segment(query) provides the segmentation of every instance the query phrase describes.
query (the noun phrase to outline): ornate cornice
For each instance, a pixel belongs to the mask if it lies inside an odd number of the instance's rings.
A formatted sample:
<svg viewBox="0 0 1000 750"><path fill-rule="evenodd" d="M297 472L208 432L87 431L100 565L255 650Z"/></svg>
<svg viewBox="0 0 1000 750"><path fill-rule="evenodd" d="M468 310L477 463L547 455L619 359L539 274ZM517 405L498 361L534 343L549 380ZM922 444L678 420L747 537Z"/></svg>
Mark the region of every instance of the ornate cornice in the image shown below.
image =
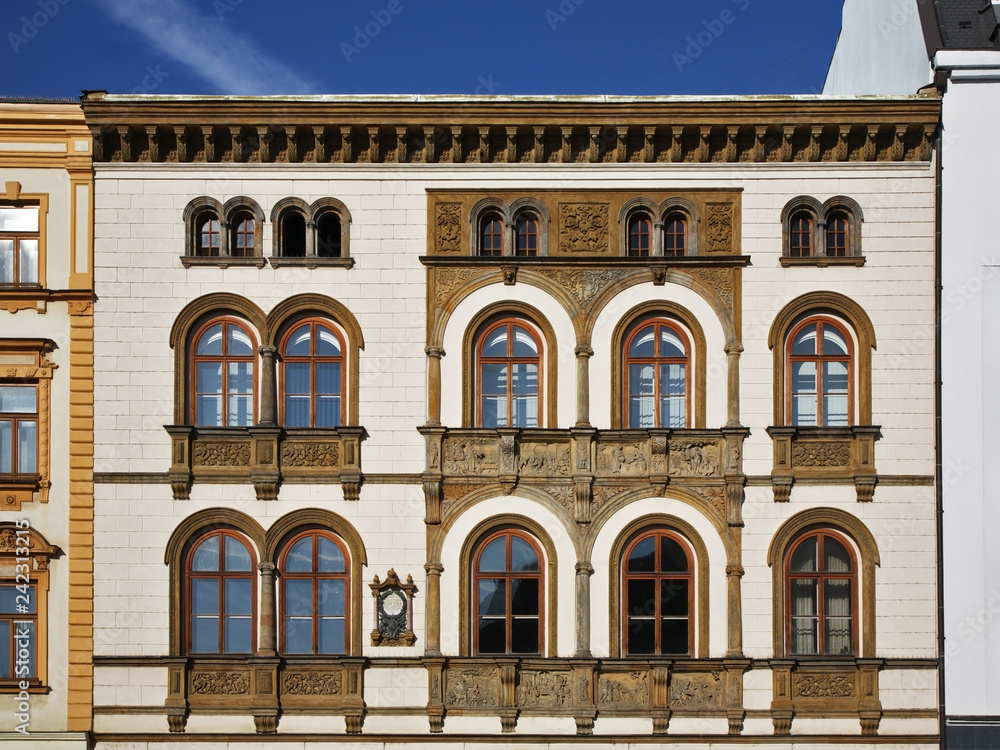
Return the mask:
<svg viewBox="0 0 1000 750"><path fill-rule="evenodd" d="M501 163L778 162L925 161L930 159L933 136L939 120L939 97L859 98L787 97L554 97L354 96L230 98L226 97L118 96L92 91L81 100L87 123L94 136L96 162L307 163Z"/></svg>

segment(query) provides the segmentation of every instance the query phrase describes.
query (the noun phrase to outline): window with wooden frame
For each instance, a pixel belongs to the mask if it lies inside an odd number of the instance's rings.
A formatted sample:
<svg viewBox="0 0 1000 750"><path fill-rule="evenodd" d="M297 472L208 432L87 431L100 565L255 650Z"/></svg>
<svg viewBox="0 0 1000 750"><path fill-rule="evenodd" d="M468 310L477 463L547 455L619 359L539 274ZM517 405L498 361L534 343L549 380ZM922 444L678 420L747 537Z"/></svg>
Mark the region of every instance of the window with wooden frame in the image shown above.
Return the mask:
<svg viewBox="0 0 1000 750"><path fill-rule="evenodd" d="M515 226L515 232L514 255L524 257L536 257L539 253L539 220L533 213L525 212L518 216Z"/></svg>
<svg viewBox="0 0 1000 750"><path fill-rule="evenodd" d="M690 425L691 392L688 383L691 361L691 348L687 334L672 321L661 318L640 320L624 338L623 355L623 422L625 427L633 429L662 428L684 428Z"/></svg>
<svg viewBox="0 0 1000 750"><path fill-rule="evenodd" d="M849 219L843 211L836 211L828 216L825 229L826 241L826 256L831 257L847 257L850 253L849 230Z"/></svg>
<svg viewBox="0 0 1000 750"><path fill-rule="evenodd" d="M318 530L310 530L293 537L282 552L279 561L281 591L279 616L281 624L280 649L284 654L344 654L350 651L350 556L346 545L331 533Z"/></svg>
<svg viewBox="0 0 1000 750"><path fill-rule="evenodd" d="M686 255L687 247L687 223L685 217L679 214L671 214L664 220L664 232L663 255L666 256L681 257Z"/></svg>
<svg viewBox="0 0 1000 750"><path fill-rule="evenodd" d="M531 324L521 318L504 318L485 324L475 338L476 372L476 399L477 405L476 424L480 427L511 427L532 428L541 426L542 414L542 393L541 389L543 348L541 336Z"/></svg>
<svg viewBox="0 0 1000 750"><path fill-rule="evenodd" d="M504 239L504 224L499 214L488 214L482 218L479 228L479 245L480 255L486 257L499 257L503 255Z"/></svg>
<svg viewBox="0 0 1000 750"><path fill-rule="evenodd" d="M693 556L685 540L673 532L662 529L642 531L625 549L621 563L622 581L621 591L623 599L621 603L622 651L624 655L689 655L694 653L695 615L695 589Z"/></svg>
<svg viewBox="0 0 1000 750"><path fill-rule="evenodd" d="M789 547L784 558L785 636L787 651L790 656L811 655L824 656L858 654L857 634L858 592L857 567L855 554L849 542L839 534L827 529L815 529L803 533Z"/></svg>
<svg viewBox="0 0 1000 750"><path fill-rule="evenodd" d="M812 243L814 224L812 215L805 211L798 211L791 217L789 225L789 257L807 258L813 255Z"/></svg>
<svg viewBox="0 0 1000 750"><path fill-rule="evenodd" d="M253 257L257 255L256 223L252 214L247 212L236 213L230 223L230 256L235 257Z"/></svg>
<svg viewBox="0 0 1000 750"><path fill-rule="evenodd" d="M0 477L10 477L14 479L21 477L29 477L34 482L38 472L38 435L39 411L38 384L30 381L19 382L0 379Z"/></svg>
<svg viewBox="0 0 1000 750"><path fill-rule="evenodd" d="M42 688L47 679L47 600L49 585L49 564L51 559L62 553L59 549L49 544L38 530L30 527L27 520L0 524L0 693L18 691L20 681L26 681L30 688Z"/></svg>
<svg viewBox="0 0 1000 750"><path fill-rule="evenodd" d="M521 529L506 528L489 532L475 545L472 557L472 600L475 604L472 616L472 648L474 654L496 654L541 655L544 645L544 560L539 543Z"/></svg>
<svg viewBox="0 0 1000 750"><path fill-rule="evenodd" d="M256 394L255 365L257 354L257 343L253 334L243 323L232 318L217 318L208 321L200 327L192 338L191 349L191 414L193 425L204 426L248 427L256 422Z"/></svg>
<svg viewBox="0 0 1000 750"><path fill-rule="evenodd" d="M346 402L344 398L345 348L343 337L330 323L320 320L308 320L292 326L281 340L281 423L286 427L305 427L328 428L337 427L345 422Z"/></svg>
<svg viewBox="0 0 1000 750"><path fill-rule="evenodd" d="M50 489L50 461L51 383L56 366L45 358L54 348L54 343L46 339L0 339L0 419L0 510L19 510L22 503L37 500L47 502Z"/></svg>
<svg viewBox="0 0 1000 750"><path fill-rule="evenodd" d="M652 223L649 216L644 213L635 213L628 220L627 245L627 256L632 257L646 257L652 254Z"/></svg>
<svg viewBox="0 0 1000 750"><path fill-rule="evenodd" d="M199 537L191 546L185 562L186 651L191 654L247 654L255 651L256 617L257 605L256 558L250 545L241 534L229 530L217 530Z"/></svg>
<svg viewBox="0 0 1000 750"><path fill-rule="evenodd" d="M198 215L195 222L195 254L200 257L216 257L220 255L221 241L221 224L218 216L211 212L205 211Z"/></svg>
<svg viewBox="0 0 1000 750"><path fill-rule="evenodd" d="M786 344L786 379L787 386L786 407L789 424L795 426L812 426L841 427L853 424L854 374L853 342L845 327L829 317L813 316L802 321L792 329Z"/></svg>
<svg viewBox="0 0 1000 750"><path fill-rule="evenodd" d="M26 204L22 202L0 204L0 285L19 286L39 286L41 207L37 204Z"/></svg>

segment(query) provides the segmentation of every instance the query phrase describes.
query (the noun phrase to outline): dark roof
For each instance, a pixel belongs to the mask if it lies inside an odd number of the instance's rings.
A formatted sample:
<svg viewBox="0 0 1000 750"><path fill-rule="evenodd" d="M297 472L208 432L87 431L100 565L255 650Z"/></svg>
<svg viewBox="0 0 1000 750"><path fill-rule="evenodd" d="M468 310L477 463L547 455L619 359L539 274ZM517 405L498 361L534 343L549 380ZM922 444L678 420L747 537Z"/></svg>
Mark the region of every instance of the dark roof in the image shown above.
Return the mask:
<svg viewBox="0 0 1000 750"><path fill-rule="evenodd" d="M932 0L941 36L942 48L947 49L1000 49L1000 33L991 40L998 25L988 0ZM927 0L916 0L921 4L926 4Z"/></svg>

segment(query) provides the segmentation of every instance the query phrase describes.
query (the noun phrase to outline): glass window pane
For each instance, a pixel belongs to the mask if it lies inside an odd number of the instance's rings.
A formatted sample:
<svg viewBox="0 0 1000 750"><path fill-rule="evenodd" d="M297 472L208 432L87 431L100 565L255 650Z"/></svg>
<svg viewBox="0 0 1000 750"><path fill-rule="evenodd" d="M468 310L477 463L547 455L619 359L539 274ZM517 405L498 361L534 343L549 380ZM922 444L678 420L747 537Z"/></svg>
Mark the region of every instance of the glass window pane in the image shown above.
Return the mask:
<svg viewBox="0 0 1000 750"><path fill-rule="evenodd" d="M287 362L284 366L284 389L286 394L304 394L308 395L310 392L310 364L307 362Z"/></svg>
<svg viewBox="0 0 1000 750"><path fill-rule="evenodd" d="M538 355L538 349L536 341L527 330L522 327L514 325L513 330L514 344L512 357L532 357Z"/></svg>
<svg viewBox="0 0 1000 750"><path fill-rule="evenodd" d="M851 579L828 579L824 585L824 606L827 617L851 617Z"/></svg>
<svg viewBox="0 0 1000 750"><path fill-rule="evenodd" d="M219 362L198 362L196 368L196 391L200 394L210 394L217 393L221 394L222 390L222 364Z"/></svg>
<svg viewBox="0 0 1000 750"><path fill-rule="evenodd" d="M0 232L35 232L39 230L39 206L31 207L0 207Z"/></svg>
<svg viewBox="0 0 1000 750"><path fill-rule="evenodd" d="M507 570L506 563L506 537L498 537L485 546L480 556L479 565L479 570L483 572L503 572Z"/></svg>
<svg viewBox="0 0 1000 750"><path fill-rule="evenodd" d="M533 548L528 542L523 539L516 537L511 537L511 571L539 571L539 562L538 557Z"/></svg>
<svg viewBox="0 0 1000 750"><path fill-rule="evenodd" d="M655 572L655 562L656 540L655 536L648 536L637 543L633 548L629 556L627 568L629 572Z"/></svg>
<svg viewBox="0 0 1000 750"><path fill-rule="evenodd" d="M316 365L316 393L321 394L336 395L341 393L341 367L340 363L334 363L318 362Z"/></svg>
<svg viewBox="0 0 1000 750"><path fill-rule="evenodd" d="M0 239L0 284L12 284L14 281L14 243L13 239Z"/></svg>
<svg viewBox="0 0 1000 750"><path fill-rule="evenodd" d="M627 639L627 651L628 655L651 654L655 653L655 621L652 617L646 618L634 618L630 617L627 624L628 628Z"/></svg>
<svg viewBox="0 0 1000 750"><path fill-rule="evenodd" d="M192 613L196 615L217 615L219 611L219 578L193 578L191 582L191 599Z"/></svg>
<svg viewBox="0 0 1000 750"><path fill-rule="evenodd" d="M192 651L198 653L219 653L219 620L217 616L201 617L197 616L192 618Z"/></svg>
<svg viewBox="0 0 1000 750"><path fill-rule="evenodd" d="M195 571L219 571L219 535L214 535L204 540L196 549L192 558L192 569Z"/></svg>
<svg viewBox="0 0 1000 750"><path fill-rule="evenodd" d="M506 396L485 397L485 395L482 400L481 411L482 416L481 421L481 427L503 427L507 425L506 412Z"/></svg>
<svg viewBox="0 0 1000 750"><path fill-rule="evenodd" d="M511 579L511 614L517 616L530 615L537 616L539 612L539 579Z"/></svg>
<svg viewBox="0 0 1000 750"><path fill-rule="evenodd" d="M344 555L339 546L333 541L325 537L318 537L318 570L321 572L342 572L346 571Z"/></svg>
<svg viewBox="0 0 1000 750"><path fill-rule="evenodd" d="M817 619L813 617L793 617L791 625L791 649L793 654L818 654L818 642Z"/></svg>
<svg viewBox="0 0 1000 750"><path fill-rule="evenodd" d="M485 654L506 652L506 620L502 618L489 618L479 617L479 652Z"/></svg>
<svg viewBox="0 0 1000 750"><path fill-rule="evenodd" d="M512 401L513 416L511 426L526 428L533 428L538 426L537 422L538 406L537 397L533 396L515 396Z"/></svg>
<svg viewBox="0 0 1000 750"><path fill-rule="evenodd" d="M817 545L817 537L811 537L801 542L795 549L792 556L790 567L792 572L812 572L817 571L817 562L818 558Z"/></svg>
<svg viewBox="0 0 1000 750"><path fill-rule="evenodd" d="M660 397L660 413L661 427L672 428L682 428L686 426L686 404L683 396Z"/></svg>
<svg viewBox="0 0 1000 750"><path fill-rule="evenodd" d="M848 426L848 400L846 396L832 395L824 394L824 424L827 426Z"/></svg>
<svg viewBox="0 0 1000 750"><path fill-rule="evenodd" d="M684 364L663 364L660 369L660 375L661 379L660 388L661 395L684 395L686 388L686 368Z"/></svg>
<svg viewBox="0 0 1000 750"><path fill-rule="evenodd" d="M296 396L286 395L284 401L284 427L307 427L311 426L309 420L309 412L310 402L308 396Z"/></svg>
<svg viewBox="0 0 1000 750"><path fill-rule="evenodd" d="M689 621L686 617L678 619L661 619L661 654L687 654L689 650Z"/></svg>
<svg viewBox="0 0 1000 750"><path fill-rule="evenodd" d="M340 342L336 335L330 328L320 325L316 326L317 337L316 356L341 356L341 351Z"/></svg>
<svg viewBox="0 0 1000 750"><path fill-rule="evenodd" d="M234 537L225 536L225 559L224 563L226 571L234 572L248 572L252 571L252 567L251 556L246 546L239 540Z"/></svg>
<svg viewBox="0 0 1000 750"><path fill-rule="evenodd" d="M661 579L660 583L661 609L661 615L665 617L670 616L687 616L689 612L689 581L685 579Z"/></svg>
<svg viewBox="0 0 1000 750"><path fill-rule="evenodd" d="M252 638L251 629L253 620L249 617L226 617L224 623L225 635L225 653L249 653L251 649Z"/></svg>
<svg viewBox="0 0 1000 750"><path fill-rule="evenodd" d="M660 572L688 572L688 558L682 545L672 538L664 535L660 537L661 562L660 567Z"/></svg>
<svg viewBox="0 0 1000 750"><path fill-rule="evenodd" d="M496 364L486 363L482 365L482 391L484 395L489 395L506 394L507 390L507 365L503 364Z"/></svg>
<svg viewBox="0 0 1000 750"><path fill-rule="evenodd" d="M306 324L294 330L287 339L284 354L286 356L303 357L307 357L311 355L311 331L310 326Z"/></svg>
<svg viewBox="0 0 1000 750"><path fill-rule="evenodd" d="M32 240L22 239L19 242L20 258L20 283L33 284L38 282L38 240Z"/></svg>
<svg viewBox="0 0 1000 750"><path fill-rule="evenodd" d="M241 328L235 325L228 325L228 356L253 356L254 352L252 340L248 333Z"/></svg>
<svg viewBox="0 0 1000 750"><path fill-rule="evenodd" d="M27 621L20 624L15 628L15 639L20 631L27 631L28 637L28 649L29 653L28 662L28 668L29 676L33 677L36 676L36 667L35 663L36 647L36 622Z"/></svg>
<svg viewBox="0 0 1000 750"><path fill-rule="evenodd" d="M481 356L486 357L504 357L508 356L507 349L507 331L506 327L499 327L490 333L483 344Z"/></svg>
<svg viewBox="0 0 1000 750"><path fill-rule="evenodd" d="M312 536L307 536L294 543L287 553L285 560L285 572L309 572L313 571L312 552Z"/></svg>
<svg viewBox="0 0 1000 750"><path fill-rule="evenodd" d="M656 581L652 579L628 579L627 584L627 610L630 617L643 616L654 617L656 610Z"/></svg>
<svg viewBox="0 0 1000 750"><path fill-rule="evenodd" d="M793 579L791 583L792 609L791 613L793 617L806 616L814 616L818 614L817 590L817 581L813 579Z"/></svg>
<svg viewBox="0 0 1000 750"><path fill-rule="evenodd" d="M341 400L340 396L318 396L316 400L316 406L315 427L323 428L338 427L341 423Z"/></svg>
<svg viewBox="0 0 1000 750"><path fill-rule="evenodd" d="M502 579L479 579L479 613L482 617L486 615L501 616L506 615L506 581Z"/></svg>
<svg viewBox="0 0 1000 750"><path fill-rule="evenodd" d="M512 391L514 395L522 396L525 395L535 395L538 391L538 368L536 364L516 363L512 365Z"/></svg>
<svg viewBox="0 0 1000 750"><path fill-rule="evenodd" d="M831 655L846 655L852 653L852 620L848 617L831 617L826 620L825 638L826 642L826 654Z"/></svg>
<svg viewBox="0 0 1000 750"><path fill-rule="evenodd" d="M841 331L831 325L828 324L823 326L823 352L824 356L848 356L848 351L847 342Z"/></svg>
<svg viewBox="0 0 1000 750"><path fill-rule="evenodd" d="M0 474L8 474L12 473L13 448L12 427L12 422L8 420L0 420Z"/></svg>
<svg viewBox="0 0 1000 750"><path fill-rule="evenodd" d="M225 615L243 615L248 616L252 614L252 581L247 578L228 578L224 581L225 601Z"/></svg>
<svg viewBox="0 0 1000 750"><path fill-rule="evenodd" d="M539 618L514 618L512 622L512 632L511 653L522 654L537 654L539 650Z"/></svg>
<svg viewBox="0 0 1000 750"><path fill-rule="evenodd" d="M629 357L651 358L655 356L654 348L655 342L654 336L655 332L654 326L650 325L641 330L633 336L629 349Z"/></svg>
<svg viewBox="0 0 1000 750"><path fill-rule="evenodd" d="M18 424L18 472L24 474L34 474L37 470L37 425L36 421L20 420Z"/></svg>
<svg viewBox="0 0 1000 750"><path fill-rule="evenodd" d="M827 535L824 539L824 572L850 572L851 568L850 560L850 556L847 549L840 541Z"/></svg>
<svg viewBox="0 0 1000 750"><path fill-rule="evenodd" d="M249 362L230 362L228 370L228 390L230 394L248 394L252 393L253 385L253 363Z"/></svg>
<svg viewBox="0 0 1000 750"><path fill-rule="evenodd" d="M320 579L318 583L319 595L318 614L322 616L344 616L346 603L346 580L339 579Z"/></svg>
<svg viewBox="0 0 1000 750"><path fill-rule="evenodd" d="M817 326L815 323L805 326L796 336L792 348L792 354L797 355L815 355L817 352L816 348L817 334Z"/></svg>
<svg viewBox="0 0 1000 750"><path fill-rule="evenodd" d="M319 637L318 652L325 654L340 654L346 652L345 627L345 620L341 617L335 618L322 618L319 622Z"/></svg>
<svg viewBox="0 0 1000 750"><path fill-rule="evenodd" d="M284 653L297 654L312 653L312 627L313 621L311 617L293 617L285 616L284 621Z"/></svg>
<svg viewBox="0 0 1000 750"><path fill-rule="evenodd" d="M671 329L665 326L660 326L660 357L685 357L686 354L683 342L679 335Z"/></svg>
<svg viewBox="0 0 1000 750"><path fill-rule="evenodd" d="M314 612L313 605L313 579L285 578L284 583L285 598L284 609L286 616L312 616Z"/></svg>
<svg viewBox="0 0 1000 750"><path fill-rule="evenodd" d="M206 329L199 339L195 354L209 356L222 354L222 324L216 324Z"/></svg>
<svg viewBox="0 0 1000 750"><path fill-rule="evenodd" d="M200 426L222 426L222 399L221 395L202 395L197 397L196 404L196 424Z"/></svg>
<svg viewBox="0 0 1000 750"><path fill-rule="evenodd" d="M10 414L15 413L32 414L37 412L37 387L33 385L18 386L12 385L0 386L0 413Z"/></svg>
<svg viewBox="0 0 1000 750"><path fill-rule="evenodd" d="M0 621L0 677L5 678L13 677L11 660L12 646L11 621Z"/></svg>
<svg viewBox="0 0 1000 750"><path fill-rule="evenodd" d="M12 585L0 586L0 614L13 614L17 612L16 602L16 598L19 593L13 584Z"/></svg>

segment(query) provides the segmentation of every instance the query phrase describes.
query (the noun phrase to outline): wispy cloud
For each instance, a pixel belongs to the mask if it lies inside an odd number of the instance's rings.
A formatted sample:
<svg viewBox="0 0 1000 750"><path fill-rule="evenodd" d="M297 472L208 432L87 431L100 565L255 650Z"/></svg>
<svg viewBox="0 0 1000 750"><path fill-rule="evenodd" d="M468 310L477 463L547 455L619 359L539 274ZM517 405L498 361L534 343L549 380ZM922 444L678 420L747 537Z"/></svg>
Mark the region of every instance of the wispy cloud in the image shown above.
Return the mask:
<svg viewBox="0 0 1000 750"><path fill-rule="evenodd" d="M190 5L187 0L93 0L106 9L116 21L139 32L157 50L182 64L225 94L244 95L279 94L301 94L313 92L313 86L287 66L258 51L253 40L235 32L219 18L202 13Z"/></svg>

